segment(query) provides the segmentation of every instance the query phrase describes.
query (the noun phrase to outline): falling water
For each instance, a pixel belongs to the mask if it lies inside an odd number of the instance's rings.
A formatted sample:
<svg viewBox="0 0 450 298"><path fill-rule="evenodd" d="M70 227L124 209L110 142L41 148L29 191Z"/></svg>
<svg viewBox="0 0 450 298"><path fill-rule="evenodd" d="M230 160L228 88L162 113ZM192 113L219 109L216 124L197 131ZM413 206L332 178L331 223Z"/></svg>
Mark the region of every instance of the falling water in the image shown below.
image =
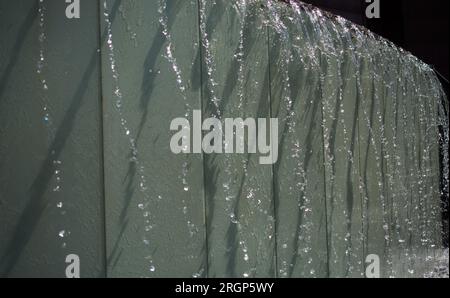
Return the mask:
<svg viewBox="0 0 450 298"><path fill-rule="evenodd" d="M130 126L124 111L124 106L125 102L120 85L120 78L115 56L115 50L113 41L112 26L108 8L107 1L105 0L103 4L103 14L106 25L107 41L108 59L113 81L114 91L114 105L119 116L120 122L124 137L128 140L131 157L129 162L134 164L138 171L139 181L139 188L141 195L141 199L137 206L142 212L144 224L144 233L142 241L145 246L149 247L149 251L154 244L150 242L150 233L154 226L155 225L153 215L150 210L152 199L148 192L147 180L144 165L141 163L134 134ZM150 273L157 271L151 254L145 258L148 263L148 268Z"/></svg>
<svg viewBox="0 0 450 298"><path fill-rule="evenodd" d="M42 114L43 113L42 119L47 131L47 143L52 144L54 140L56 132L55 126L53 120L49 97L49 84L46 78L46 69L47 65L46 56L46 48L45 44L47 39L46 32L46 14L47 8L44 0L40 0L38 5L39 27L38 39L39 45L39 55L36 68L36 72L38 76L41 87ZM66 209L61 195L59 194L62 190L62 162L56 157L56 152L52 149L50 153L52 157L52 162L53 180L52 191L59 199L55 206L62 217L66 214ZM58 236L62 242L61 244L62 248L66 248L67 237L69 236L71 232L61 227Z"/></svg>
<svg viewBox="0 0 450 298"><path fill-rule="evenodd" d="M186 84L183 78L183 74L174 53L174 45L168 23L167 0L159 0L158 10L159 16L159 22L162 32L161 32L165 38L166 42L165 51L165 58L169 64L176 78L176 85L180 93L185 110L185 118L189 119L192 112L192 108L188 100ZM184 195L181 200L182 201L181 208L187 227L187 229L191 239L199 232L199 228L191 221L191 213ZM190 187L188 182L190 165L189 156L185 155L185 160L182 164L180 179L183 190L186 194L191 195ZM201 276L201 273L194 273L193 277ZM194 241L189 244L194 246ZM188 200L192 199L189 195ZM182 129L190 129L185 127Z"/></svg>
<svg viewBox="0 0 450 298"><path fill-rule="evenodd" d="M363 270L354 266L361 266L364 257L354 264L351 259L361 253L355 250L362 243L365 254L377 252L383 256L386 276L417 276L426 267L432 265L434 252L439 254L440 242L439 201L438 180L436 159L438 154L438 127L444 127L444 139L448 140L448 126L445 108L442 104L443 92L433 71L419 60L385 40L339 17L332 16L310 6L294 1L288 5L267 1L269 26L281 42L280 66L283 77L286 115L293 120L301 116L302 111L293 110L289 91L291 87L288 68L295 64L298 68L314 69L320 76L323 139L327 190L328 228L328 251L330 266L344 267L344 274L363 274ZM337 184L342 174L337 168L343 159L349 161L349 173L355 176L351 184L357 184L361 194L349 194ZM360 195L362 226L360 236L352 237L352 209L342 209L350 198L355 203ZM359 149L351 137L353 124L345 103L353 99L361 108L356 122L359 132ZM307 176L300 160L297 172L299 176L299 195L307 182ZM345 93L352 80L356 81L354 98L346 97ZM295 143L291 146L292 158L297 157L302 144ZM286 274L289 263L280 264L280 275ZM344 76L350 62L356 71ZM444 147L444 164L448 165L448 148ZM365 158L369 158L369 167L366 171L362 167ZM406 271L396 267L403 262L409 264ZM448 185L448 166L443 171L444 179ZM415 261L424 254L428 264ZM303 208L308 209L308 198L302 198ZM340 131L341 142L336 142L337 127ZM364 140L363 130L367 132L368 140ZM302 226L303 232L308 233L308 227ZM341 224L335 221L335 217L343 220ZM379 215L374 214L374 210L379 210ZM409 212L403 216L405 208Z"/></svg>
<svg viewBox="0 0 450 298"><path fill-rule="evenodd" d="M201 0L199 3L200 33L201 42L204 52L204 60L206 67L206 75L207 75L209 98L215 108L214 115L215 117L220 118L221 116L220 105L221 101L217 94L217 88L218 84L215 79L215 59L211 49L211 47L207 29L207 3L205 0ZM215 4L213 1L213 5Z"/></svg>
<svg viewBox="0 0 450 298"><path fill-rule="evenodd" d="M238 91L239 103L237 107L238 110L242 110L245 99L244 96L245 78L244 63L243 58L244 60L244 38L245 40L244 31L246 23L245 20L247 16L248 11L247 10L247 5L246 0L241 0L237 2L237 7L236 9L239 16L240 21L239 38L238 52L233 56L237 59L239 67L238 72Z"/></svg>
<svg viewBox="0 0 450 298"><path fill-rule="evenodd" d="M237 50L231 54L237 66L236 85L237 106L229 107L234 117L244 117L246 104L245 89L251 82L247 81L246 52L249 45L246 34L251 7L264 7L261 17L268 33L268 54L272 70L276 68L280 82L278 93L271 89L271 100L280 102L276 116L285 125L279 146L285 149L280 158L288 162L288 177L276 177L279 189L286 180L289 185L284 197L271 198L278 203L292 198L301 219L287 238L271 230L264 235L271 239L276 238L277 276L286 277L298 275L311 277L340 276L363 277L366 255L377 254L383 259L383 275L388 277L433 276L433 266L442 266L448 259L442 258L441 237L439 178L444 180L444 191L448 191L448 131L447 112L442 101L445 96L433 70L413 56L387 41L340 17L333 16L311 6L295 1L288 4L269 0L240 0L233 3L238 20ZM227 220L236 227L238 242L232 249L240 250L245 270L243 277L254 277L256 269L249 265L259 257L250 251L252 237L257 238L238 209L238 200L247 199L250 211L268 214L269 210L259 210L259 198L252 187L243 187L244 198L240 198L234 186L244 180L253 178L248 172L248 160L224 155L221 159L223 169L221 186ZM229 111L224 108L228 99L221 96L221 89L225 84L219 75L222 70L215 53L214 31L209 31L208 12L218 5L215 1L199 0L199 34L204 70L205 97L212 116L221 121ZM105 0L104 5L109 63L114 83L114 98L122 129L129 142L133 162L139 170L142 199L138 207L143 210L148 233L153 223L144 168L138 157L137 146L124 112L124 97L121 91L112 33L112 26ZM187 99L188 84L175 53L177 41L169 30L167 0L158 0L158 21L165 40L164 56L175 76L174 84L178 89L187 119L193 110ZM318 140L313 144L305 144L299 137L305 134L306 113L314 113L314 107L318 107L317 119L312 118L312 127L318 127L306 140ZM192 191L189 184L190 166L187 158L180 170L181 187L188 195ZM199 230L192 223L187 202L183 197L181 207L191 238ZM442 178L438 172L439 148L444 156ZM320 169L320 177L311 173L312 163ZM297 262L304 266L293 274ZM156 270L149 255L150 271ZM151 244L147 233L143 243ZM274 177L282 172L275 166ZM236 159L243 172L236 170ZM439 136L443 145L439 147ZM440 126L444 133L439 135Z"/></svg>
<svg viewBox="0 0 450 298"><path fill-rule="evenodd" d="M240 250L242 255L242 261L245 265L246 270L242 273L242 277L252 277L255 273L255 269L250 266L251 261L255 262L252 255L250 255L246 237L243 235L247 225L245 219L237 211L239 195L238 190L233 186L249 178L247 169L249 161L245 158L241 158L237 165L233 163L233 158L226 153L223 158L224 160L224 180L221 186L223 192L225 203L225 212L229 220L229 225L235 225L238 240L237 247L228 247L227 250ZM214 10L215 1L209 2L205 0L199 1L200 35L201 43L203 51L203 62L206 69L207 93L207 99L213 109L211 116L222 122L225 113L222 103L223 99L218 96L220 83L217 78L216 69L217 71L216 60L212 46L211 37L208 33L208 26L207 13L209 9ZM244 31L247 25L246 20L249 16L248 6L247 1L242 0L235 3L234 8L236 14L239 20L239 31L238 36L239 40L237 51L233 53L233 57L237 62L238 67L237 82L237 92L238 102L236 106L230 108L234 117L240 117L245 118L245 110L244 105L246 101L244 97L245 76L244 65L245 63L244 58L245 40ZM254 190L248 187L245 191L247 200L253 204L254 209L258 208L255 204L256 200L253 194ZM225 142L222 144L226 148L230 145ZM244 171L241 175L239 166Z"/></svg>

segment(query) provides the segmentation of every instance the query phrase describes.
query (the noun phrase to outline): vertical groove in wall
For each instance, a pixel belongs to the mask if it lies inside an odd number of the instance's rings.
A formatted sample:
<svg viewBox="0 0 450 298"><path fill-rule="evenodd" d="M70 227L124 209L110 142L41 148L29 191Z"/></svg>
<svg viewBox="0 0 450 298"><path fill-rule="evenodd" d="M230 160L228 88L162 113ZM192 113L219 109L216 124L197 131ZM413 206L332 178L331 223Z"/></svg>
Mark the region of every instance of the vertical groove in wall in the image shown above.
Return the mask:
<svg viewBox="0 0 450 298"><path fill-rule="evenodd" d="M205 180L206 182L205 171L205 166L206 168L204 154L203 149L201 155L202 156L203 172L203 203L205 231L205 253L206 267L205 271L206 277L209 277L209 251L208 230L208 225L206 197L206 187ZM200 0L197 0L197 9L198 15L197 13L198 29L198 35L199 43L198 41L199 49L200 61L199 65L200 69L200 108L203 114L204 110L203 103L204 96L203 87L204 74L203 73L203 60L204 56L203 51L203 47L201 31L201 11L200 13L201 5Z"/></svg>
<svg viewBox="0 0 450 298"><path fill-rule="evenodd" d="M101 187L101 207L102 215L103 231L103 235L102 239L103 243L103 263L104 277L108 276L107 248L107 236L106 213L106 196L105 173L105 153L104 124L104 107L103 84L103 80L102 75L103 71L102 62L102 37L101 24L102 20L101 1L103 0L97 0L98 8L98 48L101 51L98 51L99 67L98 77L99 83L99 103L100 123L99 127L100 147L100 157Z"/></svg>
<svg viewBox="0 0 450 298"><path fill-rule="evenodd" d="M278 248L277 231L278 227L277 222L278 221L277 214L276 202L275 187L275 165L273 162L272 167L272 193L274 220L274 262L275 268L274 277L277 278L279 270L278 269ZM272 88L271 83L272 79L271 74L271 70L270 47L270 33L268 25L266 25L267 43L267 48L268 64L269 62L268 69L268 75L269 97L269 115L271 119L273 117L272 112ZM279 146L278 142L275 146Z"/></svg>

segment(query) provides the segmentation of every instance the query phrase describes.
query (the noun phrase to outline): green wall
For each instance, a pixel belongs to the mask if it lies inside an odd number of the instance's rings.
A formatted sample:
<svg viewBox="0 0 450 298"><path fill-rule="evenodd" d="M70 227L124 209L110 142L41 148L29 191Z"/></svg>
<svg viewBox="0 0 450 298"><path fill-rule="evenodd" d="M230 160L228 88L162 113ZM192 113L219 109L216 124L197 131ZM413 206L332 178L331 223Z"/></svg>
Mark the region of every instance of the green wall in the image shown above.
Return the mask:
<svg viewBox="0 0 450 298"><path fill-rule="evenodd" d="M261 2L248 3L244 26L233 1L169 0L162 15L157 1L106 0L111 28L105 20L102 1L81 1L81 19L66 19L64 1L45 1L45 47L46 65L42 74L48 84L48 91L43 90L36 70L40 52L38 1L24 0L10 1L0 0L0 277L64 277L66 255L73 253L80 255L82 277L363 277L366 255L376 253L382 258L382 275L411 276L423 274L424 267L408 275L418 256L433 254L431 248L440 246L439 166L437 118L439 100L438 83L432 71L405 53L398 57L397 50L375 39L367 39L368 46L377 54L354 57L358 44L348 32L337 32L331 21L320 24L320 30L313 30L315 24L309 19L300 27L292 9L277 8L293 39L288 44L275 28L267 25L267 6ZM170 150L170 121L195 109L202 110L203 117L279 118L279 159L275 165L260 165L256 154L208 154L174 155ZM47 98L53 119L50 129L43 121L43 101ZM328 55L324 38L336 40L332 50L343 55ZM418 84L413 88L398 78L412 75ZM61 191L55 192L55 169L60 169ZM303 51L307 43L318 44L320 49L313 53ZM216 96L221 103L216 107L209 99ZM63 230L71 233L62 239L57 235ZM286 62L287 53L291 56L289 66ZM111 54L116 65L112 71ZM167 15L167 23L158 20ZM176 60L165 57L170 52ZM170 36L161 33L167 28Z"/></svg>
<svg viewBox="0 0 450 298"><path fill-rule="evenodd" d="M43 72L48 85L48 93L44 94L37 70L39 55L39 18L37 1L1 1L0 42L1 46L0 87L0 226L0 275L12 277L51 277L64 276L66 254L77 253L82 261L82 275L88 277L105 276L103 223L104 219L101 123L100 56L97 50L99 42L98 22L99 18L98 3L85 0L82 7L83 21L68 20L64 13L66 5L63 1L46 1L47 8L46 23L46 67ZM54 137L50 138L43 119L42 99L44 95L49 98L53 120ZM62 161L61 169L61 192L54 192L54 161ZM63 243L58 235L61 230L70 231L71 235L66 241L67 249L62 248ZM63 200L67 214L62 215L56 206Z"/></svg>

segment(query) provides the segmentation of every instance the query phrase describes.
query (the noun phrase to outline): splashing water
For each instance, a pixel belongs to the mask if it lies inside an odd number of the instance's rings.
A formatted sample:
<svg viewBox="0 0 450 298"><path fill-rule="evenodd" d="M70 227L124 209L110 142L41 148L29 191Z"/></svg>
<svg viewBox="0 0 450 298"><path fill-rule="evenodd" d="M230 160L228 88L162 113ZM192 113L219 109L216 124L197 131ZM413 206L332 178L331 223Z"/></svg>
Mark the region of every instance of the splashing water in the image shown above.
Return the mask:
<svg viewBox="0 0 450 298"><path fill-rule="evenodd" d="M329 273L344 276L363 275L364 256L375 251L384 257L384 276L418 276L427 259L431 262L435 250L440 244L440 215L438 162L439 146L439 137L448 140L448 122L443 102L444 94L433 70L410 54L398 48L391 43L339 17L332 16L301 2L291 1L289 5L266 1L268 25L281 45L281 53L279 58L283 84L287 122L292 121L288 133L295 133L295 119L299 118L302 111L292 110L293 103L290 92L292 88L288 68L294 66L319 73L320 77L318 88L321 100L325 174L327 198L326 203L328 226L327 252L331 269ZM306 170L299 159L299 181L297 193L301 194L308 182ZM444 154L444 170L441 177L448 188L448 149L445 144L441 149ZM291 158L296 159L302 145L294 142ZM347 189L342 189L341 171L348 172ZM280 271L282 277L288 270L289 262L284 262ZM302 208L309 209L308 197L302 196ZM428 253L422 264L417 263L415 257ZM360 225L355 219L354 211L360 212L362 219ZM407 269L395 268L398 262L408 263ZM309 235L308 226L302 226L301 231ZM439 136L439 127L443 127L444 134ZM359 201L360 207L348 204ZM349 112L358 115L354 118L348 116ZM353 192L353 188L359 190L359 194ZM334 269L341 266L345 270Z"/></svg>
<svg viewBox="0 0 450 298"><path fill-rule="evenodd" d="M41 98L42 104L42 112L43 114L42 119L47 131L47 143L52 144L55 138L56 130L53 120L49 98L49 84L46 79L46 75L45 75L47 64L45 51L47 50L45 44L47 39L46 32L46 14L47 8L44 0L40 0L38 6L39 28L38 34L39 50L39 56L36 65L36 72L40 81L42 94ZM62 185L62 162L57 158L55 150L51 150L52 161L53 180L52 191L56 196L61 197ZM58 212L63 217L67 212L62 198L59 198L59 201L55 204ZM66 239L70 232L70 231L65 232L64 230L57 235L62 239L61 248L67 248Z"/></svg>
<svg viewBox="0 0 450 298"><path fill-rule="evenodd" d="M246 237L244 235L245 229L244 218L242 218L238 211L239 192L233 185L240 183L238 179L246 180L248 175L248 160L242 157L237 169L234 164L233 159L230 155L224 155L224 167L225 179L222 183L221 187L226 205L224 211L228 217L230 224L236 226L236 232L239 240L236 248L229 247L230 250L241 250L242 260L247 270L243 272L241 277L250 277L255 273L255 268L251 268L250 261L254 261L250 255ZM216 72L217 70L211 39L208 33L208 22L207 18L208 6L208 1L203 0L199 1L200 36L203 53L203 60L206 70L207 91L208 91L207 97L211 107L213 107L212 116L221 121L225 112L221 106L223 100L218 96L220 83L217 78ZM238 88L237 92L238 102L236 107L231 107L231 113L235 116L239 115L244 118L245 112L244 105L246 100L244 96L245 75L244 62L245 39L244 32L247 25L246 20L249 14L247 1L236 1L234 8L235 12L239 19L239 31L238 35L239 41L237 49L233 56L237 61L238 68L237 83ZM247 189L247 198L253 203L252 189ZM226 148L229 146L224 140L223 147ZM211 10L217 4L213 0ZM239 173L239 167L243 168L243 173Z"/></svg>
<svg viewBox="0 0 450 298"><path fill-rule="evenodd" d="M208 34L207 29L207 2L204 0L199 1L200 34L201 42L204 52L204 59L206 67L206 71L208 84L209 98L215 108L214 115L215 117L220 118L221 116L220 105L221 99L217 95L217 88L218 84L215 80L215 61L214 56L212 52Z"/></svg>
<svg viewBox="0 0 450 298"><path fill-rule="evenodd" d="M159 22L162 32L161 32L165 38L166 42L165 58L169 64L176 78L176 84L182 98L183 103L185 107L185 118L189 120L192 110L192 108L188 101L187 90L183 74L174 53L174 45L171 34L169 30L168 21L167 0L159 0L158 6ZM187 204L185 196L182 196L182 211L186 224L187 229L191 239L199 232L199 228L190 220L190 211ZM190 164L189 160L189 156L185 156L186 160L182 164L181 174L179 177L184 192L189 195L191 193L188 181ZM194 244L193 240L190 244L192 249ZM189 129L185 127L182 129Z"/></svg>

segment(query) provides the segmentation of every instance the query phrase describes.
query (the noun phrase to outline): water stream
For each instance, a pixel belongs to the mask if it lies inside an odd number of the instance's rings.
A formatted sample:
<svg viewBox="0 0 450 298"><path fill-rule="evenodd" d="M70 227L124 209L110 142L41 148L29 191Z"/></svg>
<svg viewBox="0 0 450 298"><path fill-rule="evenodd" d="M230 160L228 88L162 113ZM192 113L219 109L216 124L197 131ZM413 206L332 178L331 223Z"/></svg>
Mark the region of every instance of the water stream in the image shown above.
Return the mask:
<svg viewBox="0 0 450 298"><path fill-rule="evenodd" d="M124 111L124 106L126 102L122 93L120 85L120 77L115 56L115 49L113 41L112 23L110 17L107 1L103 1L103 12L104 20L106 24L108 57L110 71L113 79L114 89L114 104L119 117L123 136L127 139L130 152L130 163L132 163L137 170L139 182L140 199L137 206L142 213L143 231L142 241L145 246L148 247L147 251L151 252L154 245L151 241L151 232L155 224L151 206L153 201L148 188L145 168L140 159L139 154L134 136L134 132L130 126L126 115ZM154 264L153 257L150 253L144 258L148 264L147 268L151 274L156 271L156 267Z"/></svg>
<svg viewBox="0 0 450 298"><path fill-rule="evenodd" d="M41 90L42 119L46 128L47 136L47 143L49 146L54 142L56 131L56 127L54 123L52 108L49 97L49 84L47 80L46 39L47 41L46 28L47 17L46 16L47 8L45 0L39 0L38 10L39 26L38 33L39 53L38 60L36 64L36 72L40 82ZM67 212L62 192L62 161L58 159L54 150L50 147L50 154L52 157L52 169L53 173L51 189L57 199L57 203L54 205L62 218ZM67 245L67 238L72 232L62 226L59 227L58 236L61 240L61 247L65 249Z"/></svg>
<svg viewBox="0 0 450 298"><path fill-rule="evenodd" d="M300 219L290 237L278 236L278 228L266 237L274 239L278 256L275 275L282 277L295 276L295 271L310 277L328 276L364 277L365 256L378 253L383 259L383 275L389 277L432 276L435 265L442 263L439 180L443 179L448 190L448 124L444 93L433 70L415 57L376 35L346 20L297 1L288 4L269 0L240 0L233 3L238 22L237 50L229 50L237 64L236 89L237 105L226 112L221 92L224 83L218 73L223 71L217 62L221 58L214 55L216 44L214 31L208 31L208 12L214 9L216 1L198 0L199 36L204 68L205 100L211 109L211 115L220 121L230 110L234 117L245 117L245 90L248 86L245 54L249 41L246 35L247 20L257 6L267 32L269 64L278 71L281 84L271 86L281 93L276 115L284 125L280 147L285 149L280 157L289 160L291 165L288 196L294 199ZM255 236L238 207L241 198L233 186L240 180L250 179L247 158L239 159L243 172L237 172L235 160L230 154L222 157L223 171L221 189L230 225L236 225L237 243L245 270L242 277L251 277L257 274L253 261L259 257L250 253L250 242ZM128 140L133 162L139 170L141 197L139 207L144 213L146 227L152 227L152 201L146 181L146 173L139 156L132 128L124 112L125 98L121 91L109 11L105 0L104 15L106 24L109 64L114 84L114 103L121 122L122 133ZM186 94L189 87L185 76L190 70L181 67L174 50L177 43L168 26L167 0L158 0L159 24L165 39L164 56L176 77L174 84L180 93L180 105L184 105L186 119L193 113ZM319 140L319 147L303 143L299 136L304 135L306 115L315 110L317 131L308 137ZM180 171L180 186L189 194L191 186L187 182L191 173L187 158ZM320 169L324 198L317 197L317 177L311 175L311 166L321 160ZM254 188L244 187L251 211L261 212ZM199 229L191 223L188 204L184 198L181 207L191 238ZM316 264L319 249L327 259L325 272ZM325 247L318 247L317 231L324 228ZM439 173L439 150L444 153L444 171ZM274 197L275 204L285 204L286 197ZM296 271L296 258L304 262L301 271ZM145 245L151 246L150 235L144 237ZM321 159L311 160L310 156L318 152ZM59 169L55 164L55 177L59 181ZM151 272L156 270L149 255ZM280 222L280 214L275 214L274 222ZM138 45L136 35L132 33L132 40ZM40 62L46 60L41 51ZM323 199L323 205L318 205L318 199Z"/></svg>

